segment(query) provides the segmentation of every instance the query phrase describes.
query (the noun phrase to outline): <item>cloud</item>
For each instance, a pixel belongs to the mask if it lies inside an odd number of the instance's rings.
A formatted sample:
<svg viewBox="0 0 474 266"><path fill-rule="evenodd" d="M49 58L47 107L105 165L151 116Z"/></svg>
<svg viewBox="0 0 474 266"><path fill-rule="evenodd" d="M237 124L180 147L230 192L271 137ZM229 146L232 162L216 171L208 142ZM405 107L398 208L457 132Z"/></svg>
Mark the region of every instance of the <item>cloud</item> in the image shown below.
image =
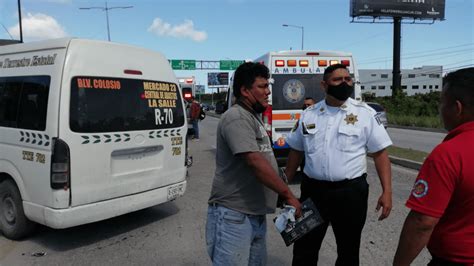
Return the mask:
<svg viewBox="0 0 474 266"><path fill-rule="evenodd" d="M22 19L23 33L24 39L33 40L40 40L65 37L68 36L63 27L52 17L44 14L39 13L35 14L29 13ZM19 39L19 27L18 23L14 26L9 28L9 32L16 38Z"/></svg>
<svg viewBox="0 0 474 266"><path fill-rule="evenodd" d="M190 20L186 20L182 23L177 25L172 25L164 21L160 18L154 18L152 25L148 29L148 31L161 36L169 36L179 38L189 38L197 42L201 42L207 40L207 33L204 31L197 31L194 27L194 23Z"/></svg>

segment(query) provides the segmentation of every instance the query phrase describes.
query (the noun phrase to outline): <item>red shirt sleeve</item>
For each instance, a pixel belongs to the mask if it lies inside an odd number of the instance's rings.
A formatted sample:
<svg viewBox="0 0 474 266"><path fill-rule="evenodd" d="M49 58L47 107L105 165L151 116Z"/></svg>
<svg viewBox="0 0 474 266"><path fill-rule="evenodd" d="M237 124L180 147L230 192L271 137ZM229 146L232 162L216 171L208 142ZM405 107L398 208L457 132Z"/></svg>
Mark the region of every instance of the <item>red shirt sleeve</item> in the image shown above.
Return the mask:
<svg viewBox="0 0 474 266"><path fill-rule="evenodd" d="M416 180L410 196L406 204L406 206L417 212L433 217L440 218L443 214L452 196L458 176L458 171L455 170L455 164L451 153L440 145L436 148L432 152L425 161L420 171Z"/></svg>

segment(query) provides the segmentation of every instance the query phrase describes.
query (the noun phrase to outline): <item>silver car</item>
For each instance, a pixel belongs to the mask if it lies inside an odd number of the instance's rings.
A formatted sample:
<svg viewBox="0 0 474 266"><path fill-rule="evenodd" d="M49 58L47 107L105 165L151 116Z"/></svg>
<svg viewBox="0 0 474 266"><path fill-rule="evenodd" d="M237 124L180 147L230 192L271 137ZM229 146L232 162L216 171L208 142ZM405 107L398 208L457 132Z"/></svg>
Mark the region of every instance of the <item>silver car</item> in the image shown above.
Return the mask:
<svg viewBox="0 0 474 266"><path fill-rule="evenodd" d="M387 116L385 108L381 105L377 103L371 102L365 102L378 113L376 115L378 121L383 124L386 129L388 124L387 117Z"/></svg>

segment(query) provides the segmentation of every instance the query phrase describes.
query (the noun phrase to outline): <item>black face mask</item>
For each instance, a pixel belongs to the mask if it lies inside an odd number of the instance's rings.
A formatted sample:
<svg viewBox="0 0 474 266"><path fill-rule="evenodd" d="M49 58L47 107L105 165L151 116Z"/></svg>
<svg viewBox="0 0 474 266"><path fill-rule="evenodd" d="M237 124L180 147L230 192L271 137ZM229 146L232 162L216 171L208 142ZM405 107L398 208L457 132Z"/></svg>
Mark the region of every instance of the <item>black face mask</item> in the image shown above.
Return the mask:
<svg viewBox="0 0 474 266"><path fill-rule="evenodd" d="M250 90L249 89L249 93L253 95L252 96L255 100L255 101L251 106L254 111L258 114L263 113L266 109L267 108L263 106L256 98Z"/></svg>
<svg viewBox="0 0 474 266"><path fill-rule="evenodd" d="M328 94L341 101L346 101L352 94L354 90L354 86L352 86L346 83L347 82L343 82L337 86L329 85L328 86L327 94Z"/></svg>

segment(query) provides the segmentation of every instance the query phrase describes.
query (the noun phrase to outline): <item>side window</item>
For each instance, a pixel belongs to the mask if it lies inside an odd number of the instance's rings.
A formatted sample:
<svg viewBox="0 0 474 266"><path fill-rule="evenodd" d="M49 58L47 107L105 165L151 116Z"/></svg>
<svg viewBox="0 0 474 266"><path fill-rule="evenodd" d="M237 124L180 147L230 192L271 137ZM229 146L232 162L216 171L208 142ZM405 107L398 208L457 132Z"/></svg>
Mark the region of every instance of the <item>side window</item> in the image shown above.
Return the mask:
<svg viewBox="0 0 474 266"><path fill-rule="evenodd" d="M2 78L0 82L0 126L9 127L17 127L17 122L16 124L20 96L22 85L21 79L17 78Z"/></svg>
<svg viewBox="0 0 474 266"><path fill-rule="evenodd" d="M27 76L23 77L12 77L0 78L0 126L36 130L45 130L46 126L46 120L47 104L49 91L50 77L48 76Z"/></svg>
<svg viewBox="0 0 474 266"><path fill-rule="evenodd" d="M37 130L45 130L46 126L47 106L49 87L50 80L49 77L26 77L23 81L23 87L20 100L17 122L19 128Z"/></svg>

